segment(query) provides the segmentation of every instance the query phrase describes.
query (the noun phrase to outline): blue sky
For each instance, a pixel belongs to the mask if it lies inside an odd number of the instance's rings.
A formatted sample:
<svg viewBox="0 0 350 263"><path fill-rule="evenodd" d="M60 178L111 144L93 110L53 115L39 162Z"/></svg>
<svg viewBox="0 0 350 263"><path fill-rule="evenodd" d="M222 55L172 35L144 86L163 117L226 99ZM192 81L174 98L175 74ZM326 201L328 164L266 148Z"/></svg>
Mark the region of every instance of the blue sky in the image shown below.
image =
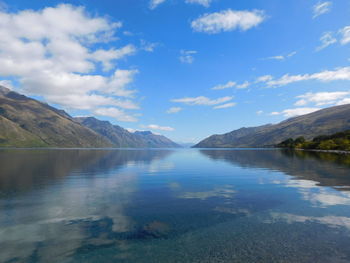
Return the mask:
<svg viewBox="0 0 350 263"><path fill-rule="evenodd" d="M1 84L64 109L74 116L93 116L110 121L123 127L138 130L151 130L180 142L196 142L212 134L220 134L239 128L278 122L287 118L335 105L350 103L350 2L345 0L332 1L294 0L254 0L250 1L212 0L135 0L66 1L13 0L2 2L0 16L0 58L2 62L0 66Z"/></svg>

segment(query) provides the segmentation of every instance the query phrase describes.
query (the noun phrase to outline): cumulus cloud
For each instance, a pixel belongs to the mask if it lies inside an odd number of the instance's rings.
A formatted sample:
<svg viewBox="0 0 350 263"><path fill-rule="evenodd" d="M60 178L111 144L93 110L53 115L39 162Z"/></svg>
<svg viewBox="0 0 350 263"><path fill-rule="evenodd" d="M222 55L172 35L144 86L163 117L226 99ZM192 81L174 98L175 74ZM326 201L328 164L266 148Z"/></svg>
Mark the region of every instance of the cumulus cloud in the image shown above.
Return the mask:
<svg viewBox="0 0 350 263"><path fill-rule="evenodd" d="M287 118L294 117L310 113L320 110L320 108L316 108L300 107L302 108L287 109L280 112L273 112L269 115L282 115L285 117L289 117Z"/></svg>
<svg viewBox="0 0 350 263"><path fill-rule="evenodd" d="M137 70L116 69L116 61L136 53L136 48L131 44L117 48L110 44L116 39L115 32L123 25L118 22L112 22L103 17L92 16L85 11L83 7L78 7L67 4L61 4L54 7L49 7L39 10L27 10L11 13L0 9L0 77L13 79L20 84L21 91L28 95L40 95L49 103L55 103L68 109L93 110L102 106L111 108L115 107L127 109L138 109L138 105L125 97L131 97L135 91L129 89ZM115 108L116 116L122 116L121 111ZM102 75L97 73L100 68L106 72ZM122 117L116 117L121 120L130 119ZM105 49L100 46L111 46Z"/></svg>
<svg viewBox="0 0 350 263"><path fill-rule="evenodd" d="M234 107L236 104L237 103L230 102L232 103L228 103L220 105L214 107L214 109L221 109Z"/></svg>
<svg viewBox="0 0 350 263"><path fill-rule="evenodd" d="M100 49L91 54L91 59L102 63L103 67L104 70L107 71L111 70L114 66L112 62L115 60L121 59L122 58L136 53L136 49L133 45L129 44L119 49L114 49L106 50Z"/></svg>
<svg viewBox="0 0 350 263"><path fill-rule="evenodd" d="M257 26L265 20L265 16L263 11L259 10L247 11L238 11L229 9L219 12L205 14L196 19L197 20L192 21L191 25L194 31L207 33L212 34L228 31L232 31L238 29L245 31Z"/></svg>
<svg viewBox="0 0 350 263"><path fill-rule="evenodd" d="M199 4L205 7L209 7L212 1L213 0L187 0L184 2L189 3Z"/></svg>
<svg viewBox="0 0 350 263"><path fill-rule="evenodd" d="M177 113L183 110L182 109L181 107L173 107L169 108L166 112L166 113L171 114Z"/></svg>
<svg viewBox="0 0 350 263"><path fill-rule="evenodd" d="M350 97L350 92L348 91L340 91L336 92L318 92L314 93L310 92L304 94L296 97L299 99L295 104L297 106L303 106L307 105L311 103L315 104L316 106L320 106L332 104L337 104L343 101L347 98L345 97Z"/></svg>
<svg viewBox="0 0 350 263"><path fill-rule="evenodd" d="M327 13L330 12L332 6L332 2L328 1L324 2L319 2L315 5L313 7L313 18L317 18L319 16Z"/></svg>
<svg viewBox="0 0 350 263"><path fill-rule="evenodd" d="M135 122L138 120L135 117L127 114L122 110L116 108L112 108L112 107L110 108L99 108L94 110L94 113L97 115L101 116L105 116L113 118L119 121L130 122Z"/></svg>
<svg viewBox="0 0 350 263"><path fill-rule="evenodd" d="M139 70L125 70L117 69L114 73L110 78L107 86L101 91L104 93L109 93L118 96L126 97L130 97L135 91L136 90L127 89L128 85L132 83L134 79L135 74L137 74Z"/></svg>
<svg viewBox="0 0 350 263"><path fill-rule="evenodd" d="M217 85L212 88L212 90L221 90L231 88L235 86L236 84L235 82L231 81L230 81L225 84Z"/></svg>
<svg viewBox="0 0 350 263"><path fill-rule="evenodd" d="M336 43L337 41L338 40L334 37L332 32L324 32L320 39L320 40L322 44L318 47L317 46L316 51L319 51L331 45Z"/></svg>
<svg viewBox="0 0 350 263"><path fill-rule="evenodd" d="M173 99L172 102L183 103L189 105L202 105L209 106L221 104L232 100L233 98L232 96L220 97L222 98L215 99L211 99L204 96L200 96L196 97L188 97L176 99Z"/></svg>
<svg viewBox="0 0 350 263"><path fill-rule="evenodd" d="M142 129L143 128L154 130L169 131L174 131L175 129L171 127L167 126L162 126L155 124L152 124L148 125L141 125Z"/></svg>
<svg viewBox="0 0 350 263"><path fill-rule="evenodd" d="M194 61L194 55L197 54L197 51L193 50L181 50L180 53L179 60L183 63L192 64Z"/></svg>

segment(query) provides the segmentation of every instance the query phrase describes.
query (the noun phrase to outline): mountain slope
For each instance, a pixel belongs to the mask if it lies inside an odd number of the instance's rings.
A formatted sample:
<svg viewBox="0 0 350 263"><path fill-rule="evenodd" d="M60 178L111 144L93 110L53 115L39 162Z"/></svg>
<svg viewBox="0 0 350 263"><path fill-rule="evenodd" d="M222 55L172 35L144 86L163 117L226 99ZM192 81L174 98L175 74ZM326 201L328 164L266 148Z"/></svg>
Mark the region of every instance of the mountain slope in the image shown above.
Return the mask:
<svg viewBox="0 0 350 263"><path fill-rule="evenodd" d="M116 125L114 125L107 121L102 121L97 119L93 117L79 117L74 119L75 121L80 123L85 126L93 130L99 134L107 138L112 143L114 147L119 147L142 148L168 148L181 147L169 139L161 135L156 135L149 131L145 132L138 131L134 133L132 133L121 127Z"/></svg>
<svg viewBox="0 0 350 263"><path fill-rule="evenodd" d="M221 135L213 135L203 140L193 147L197 148L211 148L250 147L266 147L273 146L288 138L296 138L303 135L308 140L319 135L326 135L350 129L350 104L323 109L309 114L308 114L289 119L278 124L272 125L267 125L249 128L244 128Z"/></svg>
<svg viewBox="0 0 350 263"><path fill-rule="evenodd" d="M13 147L104 147L108 147L112 145L109 141L93 131L73 121L71 117L66 113L48 105L22 95L0 86L0 146Z"/></svg>
<svg viewBox="0 0 350 263"><path fill-rule="evenodd" d="M180 148L181 146L172 141L166 137L165 136L153 134L152 132L148 131L136 131L134 134L139 137L143 139L146 142L147 146L147 147L156 148Z"/></svg>
<svg viewBox="0 0 350 263"><path fill-rule="evenodd" d="M102 121L97 119L93 117L77 117L79 118L74 118L74 120L89 128L93 130L97 133L107 138L112 143L114 147L137 147L142 148L147 146L146 142L140 137L136 136L120 126L114 125L107 121Z"/></svg>

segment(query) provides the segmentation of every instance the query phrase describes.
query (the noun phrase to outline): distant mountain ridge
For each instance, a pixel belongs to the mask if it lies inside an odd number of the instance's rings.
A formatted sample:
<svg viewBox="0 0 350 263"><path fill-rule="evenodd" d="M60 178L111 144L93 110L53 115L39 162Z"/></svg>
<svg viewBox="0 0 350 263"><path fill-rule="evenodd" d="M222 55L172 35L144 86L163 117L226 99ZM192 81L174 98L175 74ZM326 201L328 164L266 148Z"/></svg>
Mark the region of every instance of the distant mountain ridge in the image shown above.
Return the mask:
<svg viewBox="0 0 350 263"><path fill-rule="evenodd" d="M102 121L97 119L93 117L78 117L73 120L93 130L97 133L106 138L112 143L114 147L123 148L177 148L182 146L175 143L169 139L164 136L160 135L156 135L149 131L137 131L132 133L125 129L117 125L114 125L107 121Z"/></svg>
<svg viewBox="0 0 350 263"><path fill-rule="evenodd" d="M149 131L138 131L134 132L134 135L140 137L145 141L147 146L145 147L157 148L161 147L172 148L180 148L182 147L178 144L172 141L166 137L162 135L156 135Z"/></svg>
<svg viewBox="0 0 350 263"><path fill-rule="evenodd" d="M324 109L308 114L288 119L279 123L274 125L270 124L256 127L243 128L221 135L213 135L203 140L194 146L194 148L230 148L267 147L271 147L276 145L282 141L289 138L295 138L302 136L309 140L319 135L329 135L338 132L350 129L350 104L337 106Z"/></svg>
<svg viewBox="0 0 350 263"><path fill-rule="evenodd" d="M0 85L0 147L64 147L71 148L75 147L86 148L90 148L131 147L135 148L162 147L166 148L181 147L169 139L163 136L153 134L146 136L131 133L119 126L113 125L107 121L101 121L93 117L83 118L74 118L62 110L57 109L51 106L20 94L4 87Z"/></svg>

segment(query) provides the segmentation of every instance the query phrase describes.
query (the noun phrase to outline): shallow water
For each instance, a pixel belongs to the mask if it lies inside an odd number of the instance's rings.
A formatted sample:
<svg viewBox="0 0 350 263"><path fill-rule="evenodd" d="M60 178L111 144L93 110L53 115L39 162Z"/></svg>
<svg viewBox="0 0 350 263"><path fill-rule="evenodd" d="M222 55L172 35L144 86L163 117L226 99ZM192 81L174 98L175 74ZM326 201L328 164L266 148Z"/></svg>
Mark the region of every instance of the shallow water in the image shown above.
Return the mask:
<svg viewBox="0 0 350 263"><path fill-rule="evenodd" d="M253 149L249 150L183 150L0 150L0 262L174 262L350 262L350 157L345 155Z"/></svg>

